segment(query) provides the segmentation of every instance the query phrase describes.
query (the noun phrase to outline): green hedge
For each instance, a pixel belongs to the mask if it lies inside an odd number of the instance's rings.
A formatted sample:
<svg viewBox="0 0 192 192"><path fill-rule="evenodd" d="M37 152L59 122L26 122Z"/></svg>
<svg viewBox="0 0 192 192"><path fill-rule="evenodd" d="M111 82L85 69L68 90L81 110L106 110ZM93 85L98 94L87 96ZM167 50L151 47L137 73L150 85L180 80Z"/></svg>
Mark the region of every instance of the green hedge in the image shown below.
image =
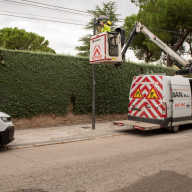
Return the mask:
<svg viewBox="0 0 192 192"><path fill-rule="evenodd" d="M45 113L66 114L71 99L74 99L74 107L73 112L79 114L91 112L92 108L92 66L87 58L59 55L28 52L6 50L0 49L0 111L7 113L14 117L31 117L38 114ZM137 64L128 62L121 68L116 69L113 65L96 65L96 114L121 113L127 113L128 99L131 83L133 76L153 70L154 73L165 73L168 75L173 75L175 70L168 68L145 64Z"/></svg>

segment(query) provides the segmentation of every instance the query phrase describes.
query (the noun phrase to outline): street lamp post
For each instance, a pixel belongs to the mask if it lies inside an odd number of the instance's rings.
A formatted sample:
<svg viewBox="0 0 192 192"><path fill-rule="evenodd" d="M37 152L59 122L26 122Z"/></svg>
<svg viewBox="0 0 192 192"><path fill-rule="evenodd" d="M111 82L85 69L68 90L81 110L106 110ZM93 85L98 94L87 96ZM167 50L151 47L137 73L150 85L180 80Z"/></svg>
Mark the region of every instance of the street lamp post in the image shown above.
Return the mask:
<svg viewBox="0 0 192 192"><path fill-rule="evenodd" d="M95 130L95 65L93 62L93 89L92 104L92 130ZM94 17L93 28L93 35L97 34L96 33L96 28L95 24L96 20Z"/></svg>

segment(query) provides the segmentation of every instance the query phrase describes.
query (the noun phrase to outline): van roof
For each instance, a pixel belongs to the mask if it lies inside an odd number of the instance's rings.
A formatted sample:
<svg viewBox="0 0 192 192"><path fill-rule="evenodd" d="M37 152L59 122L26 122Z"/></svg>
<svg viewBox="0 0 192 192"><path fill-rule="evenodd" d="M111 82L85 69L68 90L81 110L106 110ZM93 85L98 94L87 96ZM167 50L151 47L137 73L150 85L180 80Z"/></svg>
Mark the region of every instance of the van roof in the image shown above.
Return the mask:
<svg viewBox="0 0 192 192"><path fill-rule="evenodd" d="M166 73L149 73L151 74L148 73L146 74L139 74L138 76L151 75L159 75L166 76Z"/></svg>

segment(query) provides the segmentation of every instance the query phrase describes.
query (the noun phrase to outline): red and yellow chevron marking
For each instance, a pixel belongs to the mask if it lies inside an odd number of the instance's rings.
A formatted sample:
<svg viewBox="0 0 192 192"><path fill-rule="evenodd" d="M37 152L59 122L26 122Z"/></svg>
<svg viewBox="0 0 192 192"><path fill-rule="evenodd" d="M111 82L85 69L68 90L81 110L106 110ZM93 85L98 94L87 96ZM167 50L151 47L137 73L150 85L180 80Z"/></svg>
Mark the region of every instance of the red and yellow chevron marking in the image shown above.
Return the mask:
<svg viewBox="0 0 192 192"><path fill-rule="evenodd" d="M162 118L162 108L163 110L162 101L163 97L162 96L163 89L162 80L162 76L158 76L156 75L152 76L148 75L150 76L137 76L133 78L133 80L131 88L130 96L129 111L128 110L129 115L147 118L160 119ZM135 110L138 109L140 110Z"/></svg>

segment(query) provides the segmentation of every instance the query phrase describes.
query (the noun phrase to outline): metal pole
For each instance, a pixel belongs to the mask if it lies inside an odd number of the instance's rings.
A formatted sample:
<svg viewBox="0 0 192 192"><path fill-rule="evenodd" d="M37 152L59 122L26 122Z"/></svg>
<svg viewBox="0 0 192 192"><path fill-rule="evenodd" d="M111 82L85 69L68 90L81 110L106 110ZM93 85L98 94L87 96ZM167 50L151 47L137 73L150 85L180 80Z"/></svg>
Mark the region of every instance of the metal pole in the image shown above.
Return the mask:
<svg viewBox="0 0 192 192"><path fill-rule="evenodd" d="M92 130L95 130L95 64L93 64L93 90L92 105ZM93 35L97 34L96 33L96 29L95 24L96 20L94 17L93 30Z"/></svg>

